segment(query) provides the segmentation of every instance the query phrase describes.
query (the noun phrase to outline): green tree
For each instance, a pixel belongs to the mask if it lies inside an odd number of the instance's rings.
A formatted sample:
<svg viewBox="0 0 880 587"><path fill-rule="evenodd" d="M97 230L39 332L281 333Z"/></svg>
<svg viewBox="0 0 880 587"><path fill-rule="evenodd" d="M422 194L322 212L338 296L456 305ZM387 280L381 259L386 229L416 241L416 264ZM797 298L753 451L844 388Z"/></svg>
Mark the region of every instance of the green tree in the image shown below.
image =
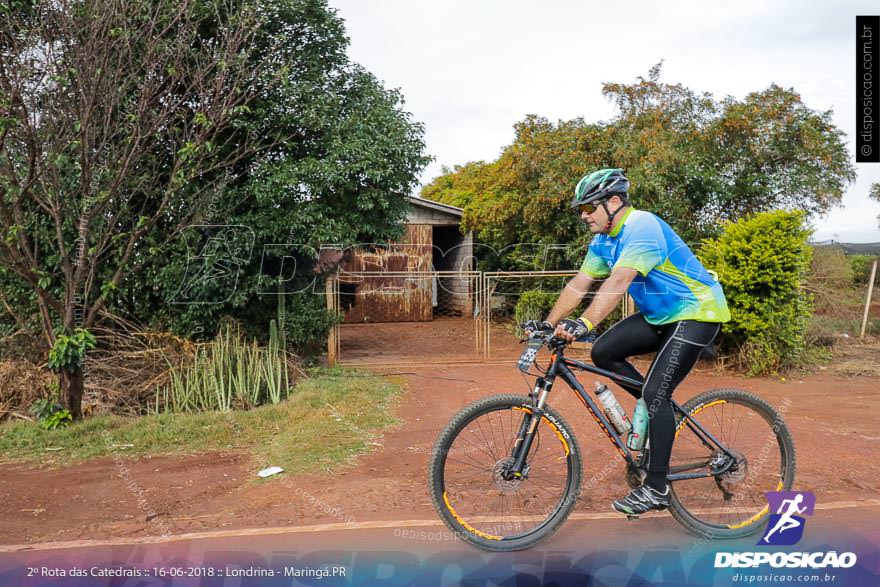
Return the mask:
<svg viewBox="0 0 880 587"><path fill-rule="evenodd" d="M660 68L660 63L650 70L648 79L639 77L635 84L608 83L603 86L603 94L618 107L618 115L603 128L611 145L607 156L608 166L624 168L633 185L632 191L636 206L656 213L674 225L686 240L693 240L715 232L718 220L714 213L713 201L722 195L719 178L708 161L712 147L712 140L707 130L718 114L718 106L709 94L700 95L679 84L664 84L659 81Z"/></svg>
<svg viewBox="0 0 880 587"><path fill-rule="evenodd" d="M145 274L125 282L119 307L157 328L167 328L182 335L210 337L216 332L221 316L232 316L252 335L264 337L270 317L275 318L279 292L290 297L285 307L287 338L296 352L309 356L319 350L335 317L327 313L321 282L309 284L322 277L314 272L315 256L323 242L343 246L384 241L400 236L407 207L406 198L417 184L419 173L429 160L424 154L423 128L404 109L400 92L386 90L374 76L346 57L347 42L341 20L320 1L282 1L256 37L261 45L273 48L259 58L291 63L280 85L269 79L251 106L251 122L268 148L248 161L250 168L237 182L229 182L194 224L242 225L252 231L254 248L249 263L241 267L232 296L216 303L168 304L187 278L187 260L202 244L178 239L162 247L151 258ZM193 300L212 300L210 291L194 291Z"/></svg>
<svg viewBox="0 0 880 587"><path fill-rule="evenodd" d="M506 248L510 251L503 261L508 268L517 264L516 243L571 243L586 244L586 238L579 230L579 221L569 208L572 177L578 177L584 167L602 166L607 160L607 138L600 127L577 119L555 125L542 117L530 116L515 125L515 138L496 161L489 163L479 162L445 170L443 174L425 186L422 191L423 197L462 207L464 211L462 225L464 229L475 231L478 239L500 251Z"/></svg>
<svg viewBox="0 0 880 587"><path fill-rule="evenodd" d="M252 5L231 10L193 1L151 4L90 0L76 1L14 3L0 14L0 228L3 232L1 264L30 288L37 300L43 335L50 348L77 328L91 328L125 276L139 268L145 256L140 249L145 237L161 229L168 239L189 222L214 179L255 150L247 128L233 133L255 96L254 81L268 74L268 68L249 64L251 41L263 17ZM62 395L74 419L79 417L83 383L82 364L76 363L61 370Z"/></svg>
<svg viewBox="0 0 880 587"><path fill-rule="evenodd" d="M832 123L832 111L816 112L806 106L794 90L771 85L767 90L749 94L741 103L729 97L723 102L721 115L709 125L708 134L712 147L709 160L721 177L721 197L717 203L719 210L725 210L728 219L770 208L804 209L811 217L827 212L831 207L840 204L845 187L855 179L855 172L845 145L844 133Z"/></svg>
<svg viewBox="0 0 880 587"><path fill-rule="evenodd" d="M404 211L404 198L424 162L421 128L399 109L399 97L345 57L346 40L341 20L320 0L251 0L229 3L212 0L121 4L107 0L40 1L7 3L0 12L0 232L0 284L12 280L35 296L46 346L56 347L58 338L94 326L107 306L133 310L142 321L152 321L151 311L167 305L169 288L178 288L187 257L181 237L192 224L245 224L265 242L314 242L390 232ZM79 418L83 384L83 366L73 362L61 375L63 399L75 418ZM256 269L230 301L241 308L262 278ZM221 313L222 303L210 309L185 308L191 322Z"/></svg>
<svg viewBox="0 0 880 587"><path fill-rule="evenodd" d="M817 112L804 105L796 92L773 85L740 101L731 98L718 102L709 94L698 94L679 84L661 83L659 65L632 84L606 83L602 93L616 104L619 113L609 121L590 124L578 119L554 123L532 115L516 125L515 139L494 162L469 164L447 171L424 188L424 196L465 207L465 224L497 248L520 242L582 242L567 206L575 181L588 171L600 167L623 167L631 180L634 205L665 217L690 243L719 233L719 221L734 220L746 214L779 207L804 209L811 215L821 214L840 202L844 190L856 177L840 132L831 122L831 112Z"/></svg>

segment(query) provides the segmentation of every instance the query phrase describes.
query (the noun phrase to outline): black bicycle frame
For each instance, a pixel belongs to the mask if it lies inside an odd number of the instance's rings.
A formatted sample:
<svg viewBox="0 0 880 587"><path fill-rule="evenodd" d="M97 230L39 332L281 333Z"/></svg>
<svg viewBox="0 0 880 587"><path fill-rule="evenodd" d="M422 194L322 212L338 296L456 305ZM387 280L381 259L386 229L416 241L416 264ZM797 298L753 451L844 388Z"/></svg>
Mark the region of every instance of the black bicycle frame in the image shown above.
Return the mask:
<svg viewBox="0 0 880 587"><path fill-rule="evenodd" d="M598 375L618 383L641 389L643 383L614 372L605 370L588 363L563 357L563 346L557 346L553 351L551 362L543 376L538 378L533 396L537 403L539 393L550 390L556 378L561 377L575 393L629 465L637 469L639 465L633 454L601 410L576 377L572 368ZM522 423L511 456L515 460L509 472L515 477L521 477L526 458L531 446L537 424L544 413L543 407L536 404L529 418L527 414ZM708 449L717 447L729 457L728 469L736 459L725 446L695 420L689 417L680 405L670 398L673 409L681 415L685 423ZM727 469L700 473L684 473L679 471L705 467L707 463L696 463L677 467L666 476L669 481L718 476Z"/></svg>

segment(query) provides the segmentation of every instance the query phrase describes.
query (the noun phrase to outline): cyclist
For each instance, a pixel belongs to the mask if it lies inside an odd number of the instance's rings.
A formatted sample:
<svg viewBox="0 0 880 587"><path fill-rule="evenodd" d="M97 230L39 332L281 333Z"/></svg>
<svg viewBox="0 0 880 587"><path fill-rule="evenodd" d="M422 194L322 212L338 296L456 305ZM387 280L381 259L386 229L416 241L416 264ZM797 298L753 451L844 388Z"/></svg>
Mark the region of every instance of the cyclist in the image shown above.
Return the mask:
<svg viewBox="0 0 880 587"><path fill-rule="evenodd" d="M666 480L674 435L674 416L670 401L672 392L694 366L703 349L711 343L730 315L722 289L715 275L706 270L683 241L662 219L651 213L633 208L628 201L629 182L621 169L601 169L583 177L578 183L571 204L594 235L579 272L564 288L545 322L530 321L525 330L554 330L557 336L569 342L586 335L616 307L628 290L639 311L613 325L593 342L592 359L596 366L618 373L643 383L643 389L621 386L636 398L643 397L648 407L650 452L645 483L611 505L616 511L630 515L668 508L670 495ZM566 319L588 292L593 280L605 279L586 311L576 319ZM642 375L626 358L655 351L656 355L646 375Z"/></svg>

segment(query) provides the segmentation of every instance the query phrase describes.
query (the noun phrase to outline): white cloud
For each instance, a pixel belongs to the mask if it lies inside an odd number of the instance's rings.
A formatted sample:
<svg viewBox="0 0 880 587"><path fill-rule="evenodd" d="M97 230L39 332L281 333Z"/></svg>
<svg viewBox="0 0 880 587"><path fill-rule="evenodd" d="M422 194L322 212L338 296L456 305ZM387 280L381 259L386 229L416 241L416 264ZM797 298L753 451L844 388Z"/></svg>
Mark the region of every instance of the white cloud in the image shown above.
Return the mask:
<svg viewBox="0 0 880 587"><path fill-rule="evenodd" d="M703 1L666 3L635 1L590 3L577 0L549 0L541 4L522 0L328 0L346 22L346 30L351 39L350 55L390 87L400 88L415 119L425 123L428 152L436 158L421 177L424 183L440 173L440 166L494 159L513 138L512 125L531 112L553 120L580 117L592 122L612 117L614 108L600 95L603 81L631 81L664 58L663 79L722 97L729 95L740 97L774 83L799 90L806 105L819 110L833 109L836 125L849 135L855 125L855 15L877 13L876 1L821 2L753 1L712 5ZM844 197L844 206L817 222L816 238L831 238L836 232L843 241L880 241L877 218L880 206L866 198L871 183L880 181L880 164L857 165L859 179Z"/></svg>

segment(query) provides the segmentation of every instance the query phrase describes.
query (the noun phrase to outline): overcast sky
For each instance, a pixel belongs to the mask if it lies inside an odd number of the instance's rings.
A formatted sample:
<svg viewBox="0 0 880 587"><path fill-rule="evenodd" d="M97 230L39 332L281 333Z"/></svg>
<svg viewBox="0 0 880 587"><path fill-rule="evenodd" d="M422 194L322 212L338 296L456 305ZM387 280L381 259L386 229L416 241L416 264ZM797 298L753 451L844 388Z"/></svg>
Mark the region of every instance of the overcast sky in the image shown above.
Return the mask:
<svg viewBox="0 0 880 587"><path fill-rule="evenodd" d="M799 91L805 104L816 110L832 109L836 125L851 138L855 127L855 15L880 13L880 1L742 1L738 3L546 0L542 3L519 0L327 0L344 20L351 43L349 54L391 88L398 88L406 99L405 109L426 126L427 152L435 158L421 177L423 184L440 174L441 165L451 166L477 160L493 161L513 139L513 124L533 113L555 121L581 117L592 122L609 119L616 112L601 93L602 82L633 82L663 58L662 82L681 83L697 92L710 92L718 99L729 95L740 99L773 83ZM878 242L880 205L866 198L871 183L880 181L880 164L857 164L858 179L844 197L842 206L816 222L815 240L834 238L850 242Z"/></svg>

